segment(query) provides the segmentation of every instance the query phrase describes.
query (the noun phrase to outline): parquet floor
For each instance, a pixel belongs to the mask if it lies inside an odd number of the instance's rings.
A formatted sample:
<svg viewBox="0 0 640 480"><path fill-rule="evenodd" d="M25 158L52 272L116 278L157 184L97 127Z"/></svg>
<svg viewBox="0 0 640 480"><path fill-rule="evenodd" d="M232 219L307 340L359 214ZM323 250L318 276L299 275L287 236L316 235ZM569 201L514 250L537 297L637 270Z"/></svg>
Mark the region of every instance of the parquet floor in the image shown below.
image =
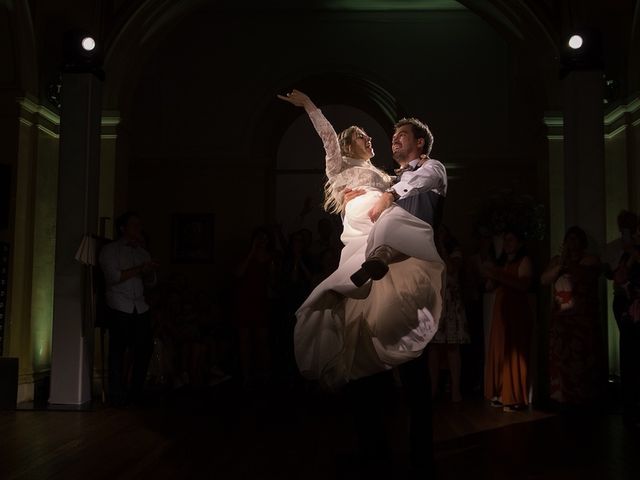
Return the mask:
<svg viewBox="0 0 640 480"><path fill-rule="evenodd" d="M149 398L151 403L143 408L113 409L97 403L88 411L21 410L0 412L0 480L76 479L306 479L361 478L344 463L354 449L354 433L341 396L290 390L244 393L230 383L204 390L175 392ZM620 417L614 414L559 416L535 410L515 413L504 413L477 399L454 404L441 402L434 407L435 453L439 479L639 479L640 438L623 428ZM408 478L403 468L408 453L402 433L407 419L401 405L389 413L398 478Z"/></svg>

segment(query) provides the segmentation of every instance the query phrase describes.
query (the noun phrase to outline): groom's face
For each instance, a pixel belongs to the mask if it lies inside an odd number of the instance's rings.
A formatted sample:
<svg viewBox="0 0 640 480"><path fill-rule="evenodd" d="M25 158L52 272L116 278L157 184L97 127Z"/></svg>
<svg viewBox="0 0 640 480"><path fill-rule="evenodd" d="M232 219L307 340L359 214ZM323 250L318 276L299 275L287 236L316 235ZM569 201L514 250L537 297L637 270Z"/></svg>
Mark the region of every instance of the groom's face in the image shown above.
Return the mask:
<svg viewBox="0 0 640 480"><path fill-rule="evenodd" d="M400 164L411 161L418 156L414 154L418 151L417 141L410 124L400 126L396 129L391 141L393 159Z"/></svg>

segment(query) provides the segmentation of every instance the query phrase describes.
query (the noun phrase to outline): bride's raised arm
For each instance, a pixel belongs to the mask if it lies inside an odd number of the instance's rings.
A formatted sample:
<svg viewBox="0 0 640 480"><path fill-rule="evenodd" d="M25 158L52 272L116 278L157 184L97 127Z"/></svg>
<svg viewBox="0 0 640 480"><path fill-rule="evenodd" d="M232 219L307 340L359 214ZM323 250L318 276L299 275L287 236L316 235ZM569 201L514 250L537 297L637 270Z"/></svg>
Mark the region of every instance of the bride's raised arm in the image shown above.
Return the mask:
<svg viewBox="0 0 640 480"><path fill-rule="evenodd" d="M342 157L337 135L333 127L307 95L295 89L285 96L281 95L277 95L277 97L294 105L305 109L316 131L322 140L326 156L326 173L329 180L342 170Z"/></svg>

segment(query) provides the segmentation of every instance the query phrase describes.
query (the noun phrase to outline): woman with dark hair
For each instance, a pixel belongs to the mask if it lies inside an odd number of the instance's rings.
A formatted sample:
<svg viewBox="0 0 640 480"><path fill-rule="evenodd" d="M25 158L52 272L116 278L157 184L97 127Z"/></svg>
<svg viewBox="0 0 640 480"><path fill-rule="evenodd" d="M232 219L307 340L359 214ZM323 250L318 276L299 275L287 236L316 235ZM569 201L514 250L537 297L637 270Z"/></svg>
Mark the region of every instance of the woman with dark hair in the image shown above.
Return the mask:
<svg viewBox="0 0 640 480"><path fill-rule="evenodd" d="M485 365L485 397L490 400L493 406L502 406L504 411L511 412L522 408L529 404L529 387L528 362L533 319L528 294L532 281L533 270L531 261L524 248L524 238L518 231L507 231L504 235L503 253L495 267L485 267L485 274L489 281L489 287L496 290L489 340Z"/></svg>
<svg viewBox="0 0 640 480"><path fill-rule="evenodd" d="M568 229L565 235L560 255L554 256L541 276L541 284L552 286L554 302L549 332L549 360L550 394L551 399L565 406L585 406L595 404L601 397L606 378L604 367L604 348L601 330L599 323L598 280L601 273L601 263L597 256L586 253L588 243L586 234L580 227L574 226Z"/></svg>

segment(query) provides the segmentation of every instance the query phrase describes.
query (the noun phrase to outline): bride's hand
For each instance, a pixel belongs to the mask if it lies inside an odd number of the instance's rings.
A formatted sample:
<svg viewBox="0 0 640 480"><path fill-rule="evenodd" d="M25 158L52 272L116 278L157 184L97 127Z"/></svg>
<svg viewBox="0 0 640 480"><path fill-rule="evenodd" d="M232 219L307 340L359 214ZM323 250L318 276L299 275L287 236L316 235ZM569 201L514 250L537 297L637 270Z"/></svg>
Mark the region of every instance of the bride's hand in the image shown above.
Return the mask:
<svg viewBox="0 0 640 480"><path fill-rule="evenodd" d="M307 107L313 104L310 99L307 95L298 90L294 89L290 92L285 95L277 95L278 98L299 107Z"/></svg>
<svg viewBox="0 0 640 480"><path fill-rule="evenodd" d="M344 191L344 205L345 205L350 201L357 197L366 193L365 190L361 189L357 189L353 190L349 188L345 188Z"/></svg>

